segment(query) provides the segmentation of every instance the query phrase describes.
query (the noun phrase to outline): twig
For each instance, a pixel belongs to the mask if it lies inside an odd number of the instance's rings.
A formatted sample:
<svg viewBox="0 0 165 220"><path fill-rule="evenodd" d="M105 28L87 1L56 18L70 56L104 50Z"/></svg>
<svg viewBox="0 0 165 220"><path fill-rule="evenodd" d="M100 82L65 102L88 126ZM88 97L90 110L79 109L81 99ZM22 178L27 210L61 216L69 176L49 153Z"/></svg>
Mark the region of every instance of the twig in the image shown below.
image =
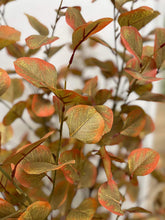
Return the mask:
<svg viewBox="0 0 165 220"><path fill-rule="evenodd" d="M1 11L0 9L0 13L2 20L3 20L5 25L9 25L8 24L5 17L5 5Z"/></svg>

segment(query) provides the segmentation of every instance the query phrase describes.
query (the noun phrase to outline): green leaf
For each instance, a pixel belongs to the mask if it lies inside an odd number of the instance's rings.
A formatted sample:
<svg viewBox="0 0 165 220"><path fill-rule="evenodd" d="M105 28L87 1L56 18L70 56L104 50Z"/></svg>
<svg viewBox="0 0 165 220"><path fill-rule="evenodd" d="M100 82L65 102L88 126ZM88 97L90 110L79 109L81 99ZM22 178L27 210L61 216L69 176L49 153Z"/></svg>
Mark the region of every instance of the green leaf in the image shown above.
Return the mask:
<svg viewBox="0 0 165 220"><path fill-rule="evenodd" d="M122 42L128 51L133 55L140 61L141 61L142 49L143 45L142 38L140 34L137 29L133 27L123 26L121 29L121 38Z"/></svg>
<svg viewBox="0 0 165 220"><path fill-rule="evenodd" d="M160 14L158 11L155 11L151 8L146 6L142 6L134 10L132 10L128 12L123 13L119 16L118 21L121 27L126 26L132 26L139 30Z"/></svg>
<svg viewBox="0 0 165 220"><path fill-rule="evenodd" d="M128 164L131 176L143 176L151 173L156 167L160 157L158 153L152 149L147 148L143 148L141 149L137 149L131 152L128 158Z"/></svg>
<svg viewBox="0 0 165 220"><path fill-rule="evenodd" d="M29 220L31 219L36 220L40 219L41 220L45 220L51 211L51 207L49 203L45 201L37 201L33 203L29 206L28 207L24 213L17 219L20 220Z"/></svg>
<svg viewBox="0 0 165 220"><path fill-rule="evenodd" d="M36 94L33 96L32 103L32 111L39 117L48 117L54 114L55 110L55 108L54 107L50 101L50 100L43 98L43 95L41 94Z"/></svg>
<svg viewBox="0 0 165 220"><path fill-rule="evenodd" d="M145 125L146 121L146 117L144 111L138 108L136 109L135 109L128 113L123 130L120 133L123 135L134 137L138 136L143 129Z"/></svg>
<svg viewBox="0 0 165 220"><path fill-rule="evenodd" d="M120 216L124 214L124 213L121 209L120 198L120 194L118 188L116 184L112 179L111 182L106 182L100 186L99 190L98 191L98 199L100 204L105 208L111 212L115 214Z"/></svg>
<svg viewBox="0 0 165 220"><path fill-rule="evenodd" d="M5 200L1 198L0 199L0 218L6 217L7 216L15 212L15 209L12 204L11 204Z"/></svg>
<svg viewBox="0 0 165 220"><path fill-rule="evenodd" d="M74 30L80 26L86 23L80 12L80 9L77 7L68 7L68 8L65 15L66 21L69 26Z"/></svg>
<svg viewBox="0 0 165 220"><path fill-rule="evenodd" d="M69 213L66 218L66 220L91 220L94 215L94 214L96 211L98 204L97 206L97 201L93 198L88 198L84 200L76 209L72 209Z"/></svg>
<svg viewBox="0 0 165 220"><path fill-rule="evenodd" d="M59 38L54 36L49 38L47 36L43 35L32 35L25 39L26 41L27 46L31 49L35 49L39 48L44 45L50 44L55 41L59 39Z"/></svg>
<svg viewBox="0 0 165 220"><path fill-rule="evenodd" d="M55 54L61 49L64 47L64 43L63 45L54 47L52 47L47 51L45 51L45 52L49 58L50 58Z"/></svg>
<svg viewBox="0 0 165 220"><path fill-rule="evenodd" d="M20 37L21 33L15 29L11 27L2 25L0 27L0 50L5 47L11 44L14 44L15 42L20 40Z"/></svg>
<svg viewBox="0 0 165 220"><path fill-rule="evenodd" d="M72 39L73 48L75 49L84 41L94 34L100 31L101 30L110 23L111 23L113 19L109 18L103 18L98 20L97 20L93 22L85 23L87 24L82 25L79 27L73 32Z"/></svg>
<svg viewBox="0 0 165 220"><path fill-rule="evenodd" d="M72 160L70 161L69 161L65 163L58 165L50 163L44 162L32 162L26 163L24 167L24 171L29 174L39 174L46 173L46 172L60 169L64 166L68 165L69 164L74 164L75 162L76 161Z"/></svg>
<svg viewBox="0 0 165 220"><path fill-rule="evenodd" d="M34 29L41 35L48 35L49 33L49 31L47 27L41 23L34 17L30 15L26 14L25 14L27 17L29 22Z"/></svg>
<svg viewBox="0 0 165 220"><path fill-rule="evenodd" d="M55 88L56 84L57 77L57 73L55 68L54 65L51 64L41 59L37 58L22 57L22 58L17 59L14 63L15 69L17 73L18 74L35 86L39 87L50 87Z"/></svg>
<svg viewBox="0 0 165 220"><path fill-rule="evenodd" d="M139 207L134 207L124 210L130 213L147 213L151 214L153 213L143 208Z"/></svg>
<svg viewBox="0 0 165 220"><path fill-rule="evenodd" d="M154 56L158 70L160 68L162 64L165 59L165 28L157 28L155 32L155 36L154 49Z"/></svg>
<svg viewBox="0 0 165 220"><path fill-rule="evenodd" d="M12 107L9 111L4 117L3 120L3 124L7 126L12 124L16 119L21 117L26 106L26 102L25 101L21 101L19 102L12 106Z"/></svg>
<svg viewBox="0 0 165 220"><path fill-rule="evenodd" d="M0 97L4 92L5 94L5 92L9 87L11 83L11 80L7 72L4 70L0 68Z"/></svg>
<svg viewBox="0 0 165 220"><path fill-rule="evenodd" d="M94 107L85 105L79 105L72 107L67 111L66 115L67 119L66 122L69 128L69 130L70 136L78 139L85 143L97 143L101 138L103 134L104 130L104 120L100 114L98 113Z"/></svg>

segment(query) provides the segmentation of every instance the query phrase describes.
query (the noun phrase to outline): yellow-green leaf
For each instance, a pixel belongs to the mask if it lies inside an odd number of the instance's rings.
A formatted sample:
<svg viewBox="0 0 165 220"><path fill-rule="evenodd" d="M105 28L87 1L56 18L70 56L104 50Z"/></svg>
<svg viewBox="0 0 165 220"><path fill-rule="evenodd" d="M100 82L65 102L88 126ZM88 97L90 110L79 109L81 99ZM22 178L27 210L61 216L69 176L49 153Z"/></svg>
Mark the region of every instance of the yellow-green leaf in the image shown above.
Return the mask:
<svg viewBox="0 0 165 220"><path fill-rule="evenodd" d="M100 114L98 113L94 107L85 105L78 105L69 109L66 114L67 119L66 121L69 128L69 132L71 137L77 138L77 139L82 141L86 143L97 143L101 138L103 134L104 130L104 120Z"/></svg>
<svg viewBox="0 0 165 220"><path fill-rule="evenodd" d="M11 83L11 80L9 76L6 71L0 68L0 96L8 89Z"/></svg>
<svg viewBox="0 0 165 220"><path fill-rule="evenodd" d="M5 126L4 124L0 123L0 127L1 139L1 144L4 145L6 143L12 138L13 134L13 130L11 126Z"/></svg>
<svg viewBox="0 0 165 220"><path fill-rule="evenodd" d="M30 15L26 14L25 14L27 17L29 22L34 29L41 35L48 35L49 33L49 31L47 27L40 22L34 17Z"/></svg>

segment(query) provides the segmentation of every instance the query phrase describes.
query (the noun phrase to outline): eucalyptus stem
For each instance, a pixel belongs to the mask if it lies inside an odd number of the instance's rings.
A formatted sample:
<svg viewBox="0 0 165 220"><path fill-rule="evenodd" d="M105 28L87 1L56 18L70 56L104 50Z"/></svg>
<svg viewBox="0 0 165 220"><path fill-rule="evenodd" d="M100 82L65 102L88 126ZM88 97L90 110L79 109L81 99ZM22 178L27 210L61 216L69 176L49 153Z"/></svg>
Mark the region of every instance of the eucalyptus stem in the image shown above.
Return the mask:
<svg viewBox="0 0 165 220"><path fill-rule="evenodd" d="M8 24L5 17L5 7L4 5L3 10L0 10L0 14L2 19L3 20L5 25L9 25Z"/></svg>

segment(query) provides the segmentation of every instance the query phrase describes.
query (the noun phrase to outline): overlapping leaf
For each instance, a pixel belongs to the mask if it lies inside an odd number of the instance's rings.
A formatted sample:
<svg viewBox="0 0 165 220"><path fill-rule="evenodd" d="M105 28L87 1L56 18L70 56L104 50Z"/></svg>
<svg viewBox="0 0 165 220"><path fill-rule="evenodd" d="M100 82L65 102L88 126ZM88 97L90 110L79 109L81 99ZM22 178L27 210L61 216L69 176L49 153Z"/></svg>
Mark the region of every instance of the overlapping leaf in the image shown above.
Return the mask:
<svg viewBox="0 0 165 220"><path fill-rule="evenodd" d="M103 134L105 125L104 124L104 120L100 114L98 113L94 107L85 105L78 105L69 109L66 114L67 119L66 121L69 128L69 132L71 137L77 138L77 139L82 141L85 143L97 143L101 138Z"/></svg>
<svg viewBox="0 0 165 220"><path fill-rule="evenodd" d="M51 207L49 203L45 201L37 201L33 203L29 206L28 207L24 213L17 219L20 220L24 220L31 219L36 220L40 219L41 220L45 220L51 211Z"/></svg>
<svg viewBox="0 0 165 220"><path fill-rule="evenodd" d="M76 209L72 209L67 216L66 220L91 220L94 215L95 211L96 213L97 205L97 201L93 198L88 198L84 200Z"/></svg>
<svg viewBox="0 0 165 220"><path fill-rule="evenodd" d="M133 27L123 26L121 29L121 38L122 42L128 51L133 55L140 61L141 59L143 43L142 42L142 38L140 34L137 30L137 29Z"/></svg>
<svg viewBox="0 0 165 220"><path fill-rule="evenodd" d="M103 105L112 95L112 90L104 89L100 89L102 90L98 90L94 98L96 105Z"/></svg>
<svg viewBox="0 0 165 220"><path fill-rule="evenodd" d="M11 83L11 80L6 71L0 68L0 96L8 89Z"/></svg>
<svg viewBox="0 0 165 220"><path fill-rule="evenodd" d="M84 41L94 34L100 31L106 26L110 23L111 23L113 19L109 18L101 18L103 19L99 19L93 22L90 22L86 24L82 25L79 27L73 32L72 39L73 48L75 49L76 48Z"/></svg>
<svg viewBox="0 0 165 220"><path fill-rule="evenodd" d="M3 124L7 126L11 124L12 124L12 121L13 123L16 119L21 117L26 106L26 102L25 101L21 101L19 102L12 106L12 107L9 111L4 117L3 120Z"/></svg>
<svg viewBox="0 0 165 220"><path fill-rule="evenodd" d="M148 174L152 172L156 167L160 157L158 153L152 149L147 148L143 148L141 149L137 149L131 152L128 158L128 163L129 169L131 176L143 176Z"/></svg>
<svg viewBox="0 0 165 220"><path fill-rule="evenodd" d="M0 199L0 218L6 217L7 216L15 212L15 209L12 204L11 204L5 200L1 198Z"/></svg>
<svg viewBox="0 0 165 220"><path fill-rule="evenodd" d="M22 57L22 58L17 59L14 63L15 69L18 74L34 85L38 87L50 87L55 88L56 84L57 77L57 73L55 68L54 65L51 64L41 59L37 58Z"/></svg>
<svg viewBox="0 0 165 220"><path fill-rule="evenodd" d="M66 21L69 26L74 30L80 26L86 23L80 12L80 9L77 7L68 7L68 8L65 15Z"/></svg>
<svg viewBox="0 0 165 220"><path fill-rule="evenodd" d="M44 45L50 44L58 39L59 38L54 36L49 38L47 36L43 35L32 35L25 39L26 41L27 46L31 49L35 49L39 48Z"/></svg>
<svg viewBox="0 0 165 220"><path fill-rule="evenodd" d="M161 65L165 59L165 28L157 28L155 32L155 36L154 51L154 56L156 63L158 69L159 67L160 69Z"/></svg>
<svg viewBox="0 0 165 220"><path fill-rule="evenodd" d="M120 199L120 194L118 188L116 184L112 179L111 182L107 182L101 185L98 192L98 198L99 202L103 207L107 209L111 212L117 215L122 215L125 213L121 210Z"/></svg>
<svg viewBox="0 0 165 220"><path fill-rule="evenodd" d="M6 47L8 54L13 57L18 58L25 56L25 50L24 46L21 45L17 43L10 45Z"/></svg>
<svg viewBox="0 0 165 220"><path fill-rule="evenodd" d="M11 44L14 44L15 42L20 40L20 37L21 33L15 29L11 27L2 25L0 27L0 49L1 49Z"/></svg>
<svg viewBox="0 0 165 220"><path fill-rule="evenodd" d="M118 21L121 27L124 26L132 26L139 30L160 14L158 11L155 11L151 8L146 6L142 6L134 10L132 10L128 12L123 13L119 16Z"/></svg>
<svg viewBox="0 0 165 220"><path fill-rule="evenodd" d="M83 93L88 94L88 96L89 96L93 97L95 94L97 89L98 77L97 76L93 78L88 80L85 84L84 88L83 89Z"/></svg>
<svg viewBox="0 0 165 220"><path fill-rule="evenodd" d="M26 14L25 14L27 17L29 22L34 29L41 35L48 35L49 33L49 31L47 27L40 22L34 17L30 15Z"/></svg>
<svg viewBox="0 0 165 220"><path fill-rule="evenodd" d="M1 139L1 144L4 145L6 143L12 138L13 134L13 130L11 126L5 126L4 124L0 123L0 127Z"/></svg>

